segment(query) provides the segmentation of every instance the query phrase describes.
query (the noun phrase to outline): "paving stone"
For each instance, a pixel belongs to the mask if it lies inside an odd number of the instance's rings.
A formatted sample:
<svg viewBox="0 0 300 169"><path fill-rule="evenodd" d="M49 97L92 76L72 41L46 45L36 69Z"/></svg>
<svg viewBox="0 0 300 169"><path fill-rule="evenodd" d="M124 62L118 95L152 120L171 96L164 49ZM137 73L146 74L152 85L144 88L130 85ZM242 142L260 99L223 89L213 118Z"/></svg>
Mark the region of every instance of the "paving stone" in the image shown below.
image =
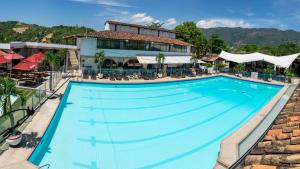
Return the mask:
<svg viewBox="0 0 300 169"><path fill-rule="evenodd" d="M259 142L257 146L259 148L263 148L267 146L271 146L272 142L270 141L265 141L263 142Z"/></svg>
<svg viewBox="0 0 300 169"><path fill-rule="evenodd" d="M271 129L273 130L269 130L267 135L275 136L281 134L282 134L282 129Z"/></svg>
<svg viewBox="0 0 300 169"><path fill-rule="evenodd" d="M253 169L276 169L276 166L266 165L254 165L250 168Z"/></svg>
<svg viewBox="0 0 300 169"><path fill-rule="evenodd" d="M258 155L248 155L245 160L245 165L260 164L262 160L262 156Z"/></svg>
<svg viewBox="0 0 300 169"><path fill-rule="evenodd" d="M286 145L285 150L286 153L300 153L300 145Z"/></svg>
<svg viewBox="0 0 300 169"><path fill-rule="evenodd" d="M292 137L291 140L291 144L300 144L300 137Z"/></svg>
<svg viewBox="0 0 300 169"><path fill-rule="evenodd" d="M300 121L300 116L291 116L290 117L289 116L287 120L289 121L287 122L291 122Z"/></svg>
<svg viewBox="0 0 300 169"><path fill-rule="evenodd" d="M285 163L296 164L300 164L300 154L292 154L294 155L289 155L282 158L282 162Z"/></svg>
<svg viewBox="0 0 300 169"><path fill-rule="evenodd" d="M251 150L250 154L253 155L264 155L265 153L265 148L256 148L252 150Z"/></svg>
<svg viewBox="0 0 300 169"><path fill-rule="evenodd" d="M292 130L296 130L300 128L297 126L293 126L291 127L283 127L283 132L286 133L290 133L294 131Z"/></svg>
<svg viewBox="0 0 300 169"><path fill-rule="evenodd" d="M272 141L272 145L277 146L283 146L291 144L291 140L289 139L285 140L282 140Z"/></svg>
<svg viewBox="0 0 300 169"><path fill-rule="evenodd" d="M293 130L293 137L295 137L300 136L300 130L298 128L297 130Z"/></svg>
<svg viewBox="0 0 300 169"><path fill-rule="evenodd" d="M289 139L293 136L289 133L285 134L287 133L283 134L280 134L275 137L279 140L284 140Z"/></svg>
<svg viewBox="0 0 300 169"><path fill-rule="evenodd" d="M273 154L278 154L286 152L285 151L285 147L277 146L268 146L270 147L266 147L265 150L264 148L265 152Z"/></svg>
<svg viewBox="0 0 300 169"><path fill-rule="evenodd" d="M260 164L271 165L279 165L281 160L281 156L279 155L267 155L263 156L263 157Z"/></svg>

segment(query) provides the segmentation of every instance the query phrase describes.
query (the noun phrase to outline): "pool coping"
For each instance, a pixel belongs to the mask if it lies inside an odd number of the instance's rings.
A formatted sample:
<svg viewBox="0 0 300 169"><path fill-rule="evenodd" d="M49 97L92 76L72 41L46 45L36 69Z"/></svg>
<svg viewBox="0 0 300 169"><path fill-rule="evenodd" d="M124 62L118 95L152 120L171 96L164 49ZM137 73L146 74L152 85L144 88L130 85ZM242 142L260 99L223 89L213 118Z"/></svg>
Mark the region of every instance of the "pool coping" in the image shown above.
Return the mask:
<svg viewBox="0 0 300 169"><path fill-rule="evenodd" d="M293 88L293 86L298 86L295 84L285 84L281 90L262 108L261 108L259 112L255 114L255 116L250 119L243 125L224 139L222 141L220 147L220 152L218 158L214 167L214 169L225 169L230 168L230 166L234 164L243 154L238 154L240 153L239 148L240 143L243 143L248 136L261 124L263 123L267 116L271 114L273 110L278 105L281 100L286 101L282 107L280 108L283 108L286 104L293 92L296 88ZM281 110L282 109L278 110L274 111L280 112ZM288 90L293 90L292 92ZM277 116L276 114L275 119ZM263 134L262 132L261 135Z"/></svg>
<svg viewBox="0 0 300 169"><path fill-rule="evenodd" d="M70 79L68 83L64 84L64 86L61 90L60 92L63 93L65 92L70 82L77 82L105 84L140 84L159 83L178 82L195 80L200 79L210 78L219 76L223 76L236 79L255 82L274 85L284 85L284 83L274 81L272 82L268 82L257 79L243 78L236 77L232 75L224 74L215 74L213 75L207 75L199 77L186 78L182 79L167 79L157 80L151 81L153 80L145 81L147 80L141 81L124 81L126 82L115 81L111 82L111 81L107 82L99 80L83 80L79 81L78 79L74 78ZM9 162L7 166L1 167L0 168L3 169L23 169L25 165L27 169L38 169L39 167L28 161L29 158L34 151L38 144L36 146L31 148L26 148L30 150L28 150L21 152L22 156L17 158L22 158L17 161L19 162L10 163ZM39 129L41 131L37 134L42 138L47 130L61 102L60 100L56 103L51 103L52 107L56 107L53 110L49 109L45 110L47 111L51 114L48 118L46 123L43 124L47 127L45 127L41 129L39 125L35 126L40 128ZM21 151L22 148L11 148L7 151L11 150L15 152ZM35 116L31 120L40 121L36 119L39 118ZM26 126L24 130L28 129L28 127L30 132L30 127ZM41 109L46 106L44 105L39 109L42 110ZM45 104L49 103L49 101L48 100ZM3 153L0 157L1 160ZM43 122L39 122L37 123L41 123Z"/></svg>

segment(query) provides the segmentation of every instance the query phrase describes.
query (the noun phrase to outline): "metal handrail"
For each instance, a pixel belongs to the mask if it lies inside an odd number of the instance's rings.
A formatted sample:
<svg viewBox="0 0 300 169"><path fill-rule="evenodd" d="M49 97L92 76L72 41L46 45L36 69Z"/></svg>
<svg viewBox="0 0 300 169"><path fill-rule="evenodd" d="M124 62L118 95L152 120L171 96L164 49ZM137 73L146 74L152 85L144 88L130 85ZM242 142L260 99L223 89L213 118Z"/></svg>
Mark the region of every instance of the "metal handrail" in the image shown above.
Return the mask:
<svg viewBox="0 0 300 169"><path fill-rule="evenodd" d="M48 169L52 166L50 164L46 164L39 167L39 169L41 169L45 167L47 167L47 169Z"/></svg>

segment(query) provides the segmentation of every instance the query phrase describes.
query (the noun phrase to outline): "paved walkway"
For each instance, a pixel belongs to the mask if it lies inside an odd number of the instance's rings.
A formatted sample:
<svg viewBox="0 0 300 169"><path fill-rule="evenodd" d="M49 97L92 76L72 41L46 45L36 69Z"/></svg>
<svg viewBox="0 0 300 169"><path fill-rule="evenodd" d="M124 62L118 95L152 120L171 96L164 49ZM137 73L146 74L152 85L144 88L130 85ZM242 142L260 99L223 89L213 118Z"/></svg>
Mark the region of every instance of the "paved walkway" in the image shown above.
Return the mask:
<svg viewBox="0 0 300 169"><path fill-rule="evenodd" d="M27 161L31 153L41 138L53 116L60 101L58 97L57 99L52 99L47 101L36 113L33 118L27 120L26 123L29 123L24 130L23 133L24 138L23 139L20 148L10 148L3 153L0 157L0 169L36 169L37 167ZM64 93L68 83L67 83L56 93ZM57 86L61 86L65 80L62 80Z"/></svg>
<svg viewBox="0 0 300 169"><path fill-rule="evenodd" d="M249 169L281 169L300 168L300 111L300 87L298 87L291 98L276 119L273 124L271 128L267 133L263 140L256 146L246 158L243 164L240 168Z"/></svg>

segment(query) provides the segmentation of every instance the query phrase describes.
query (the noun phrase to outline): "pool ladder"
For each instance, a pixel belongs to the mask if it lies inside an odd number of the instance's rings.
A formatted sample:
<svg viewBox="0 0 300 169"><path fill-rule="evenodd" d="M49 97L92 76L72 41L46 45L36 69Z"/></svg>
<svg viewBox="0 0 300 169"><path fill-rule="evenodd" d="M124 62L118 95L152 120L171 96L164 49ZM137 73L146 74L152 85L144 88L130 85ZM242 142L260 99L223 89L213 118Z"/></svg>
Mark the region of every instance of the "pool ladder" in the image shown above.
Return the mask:
<svg viewBox="0 0 300 169"><path fill-rule="evenodd" d="M39 169L41 169L47 167L47 169L48 169L52 166L50 164L46 164L39 167Z"/></svg>

